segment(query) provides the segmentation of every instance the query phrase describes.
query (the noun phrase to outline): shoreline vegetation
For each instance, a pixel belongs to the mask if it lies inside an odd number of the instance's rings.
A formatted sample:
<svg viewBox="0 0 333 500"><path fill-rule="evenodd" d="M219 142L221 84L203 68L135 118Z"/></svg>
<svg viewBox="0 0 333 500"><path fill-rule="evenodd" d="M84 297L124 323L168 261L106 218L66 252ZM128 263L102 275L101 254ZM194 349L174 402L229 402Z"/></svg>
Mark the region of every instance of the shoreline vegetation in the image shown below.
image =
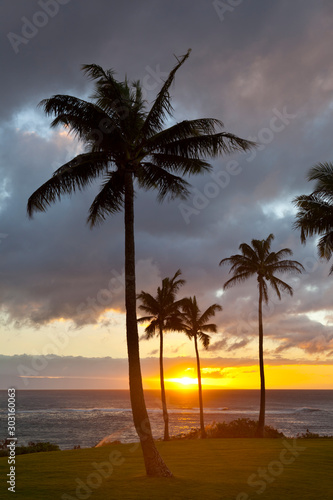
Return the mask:
<svg viewBox="0 0 333 500"><path fill-rule="evenodd" d="M239 418L228 423L224 422L215 422L205 427L206 437L210 439L252 439L256 438L256 431L258 422L247 418ZM310 432L308 428L305 432L296 434L296 436L288 437L278 430L271 426L265 425L264 432L264 438L269 439L333 439L333 436L321 434ZM16 445L16 455L45 452L62 451L69 451L67 450L61 450L58 445L48 442L29 442L27 446ZM192 428L188 432L170 436L170 441L191 440L196 440L200 439L202 434L200 428ZM0 457L8 456L8 439L0 441ZM96 445L90 448L82 448L83 449L91 449L111 446L116 445L123 445L128 443L122 443L119 439L111 442L106 442L98 446ZM81 449L80 445L74 445L73 450ZM163 438L158 438L154 441L163 441Z"/></svg>

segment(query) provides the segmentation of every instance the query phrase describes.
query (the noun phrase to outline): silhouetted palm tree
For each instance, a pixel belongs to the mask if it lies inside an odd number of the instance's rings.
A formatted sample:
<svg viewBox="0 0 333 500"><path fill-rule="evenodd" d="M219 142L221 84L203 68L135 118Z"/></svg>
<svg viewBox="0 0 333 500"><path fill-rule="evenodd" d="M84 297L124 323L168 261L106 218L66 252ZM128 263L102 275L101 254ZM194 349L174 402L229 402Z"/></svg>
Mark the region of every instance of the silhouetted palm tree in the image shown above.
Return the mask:
<svg viewBox="0 0 333 500"><path fill-rule="evenodd" d="M160 351L159 358L161 395L164 425L164 440L170 440L169 431L169 421L166 400L164 378L163 355L163 336L165 331L174 330L173 323L174 316L177 315L180 301L176 301L176 295L180 287L185 284L185 279L176 279L182 274L179 269L171 279L167 277L162 280L162 287L158 287L156 298L147 292L141 291L137 298L143 303L138 308L147 315L138 319L138 322L144 323L149 322L149 325L145 329L146 335L146 339L150 339L157 334L160 340Z"/></svg>
<svg viewBox="0 0 333 500"><path fill-rule="evenodd" d="M259 357L261 388L259 418L257 432L257 437L263 437L264 433L265 419L265 384L263 350L263 332L262 309L262 302L268 303L268 283L274 289L279 299L281 299L281 291L285 291L292 295L293 293L292 287L275 276L276 273L287 272L292 272L301 273L304 268L300 263L296 261L282 259L288 255L292 255L292 251L288 248L281 249L277 252L270 252L271 243L274 238L274 234L270 234L267 239L259 240L252 239L251 245L243 243L239 246L241 253L221 260L219 264L230 264L231 266L229 273L233 273L233 277L224 283L224 290L234 285L245 281L252 276L257 275L258 286L259 290L259 306L258 310L259 326Z"/></svg>
<svg viewBox="0 0 333 500"><path fill-rule="evenodd" d="M329 260L333 252L333 163L319 163L310 169L307 179L316 181L315 188L311 194L298 196L294 200L294 204L297 206L298 210L294 227L301 230L301 239L302 243L306 243L306 238L315 235L320 236L317 246L320 257ZM333 266L331 266L329 275L333 273Z"/></svg>
<svg viewBox="0 0 333 500"><path fill-rule="evenodd" d="M200 360L198 346L198 339L206 350L208 348L210 341L210 336L206 332L216 333L217 329L216 324L211 323L207 323L215 314L217 311L221 311L222 307L218 304L214 304L207 308L205 312L202 315L197 303L196 296L181 299L181 306L182 312L178 319L179 323L177 329L184 332L190 340L194 339L197 366L198 388L199 396L200 418L200 424L201 438L206 438L206 433L204 423L203 407L202 388L201 377Z"/></svg>
<svg viewBox="0 0 333 500"><path fill-rule="evenodd" d="M170 476L171 473L162 460L154 444L144 398L139 353L139 343L136 310L135 256L134 233L134 185L146 189L157 189L159 202L166 198L187 197L189 184L180 175L200 174L212 168L205 158L238 150L247 150L254 144L224 132L216 133L216 128L224 125L218 119L199 119L177 123L169 128L163 129L166 119L172 112L169 90L177 71L189 56L189 52L180 58L163 85L151 108L147 111L140 82L135 82L130 86L127 80L120 82L115 79L112 69L105 71L100 66L93 64L83 66L84 72L95 81L95 92L90 102L68 95L56 95L41 102L46 113L55 115L52 126L62 125L86 144L86 152L77 156L54 172L53 176L30 196L27 209L30 217L35 211L45 211L50 204L77 190L83 190L99 177L104 178L101 189L90 207L88 221L92 227L111 215L124 209L125 231L125 296L130 395L134 424L140 438L147 474L153 476Z"/></svg>

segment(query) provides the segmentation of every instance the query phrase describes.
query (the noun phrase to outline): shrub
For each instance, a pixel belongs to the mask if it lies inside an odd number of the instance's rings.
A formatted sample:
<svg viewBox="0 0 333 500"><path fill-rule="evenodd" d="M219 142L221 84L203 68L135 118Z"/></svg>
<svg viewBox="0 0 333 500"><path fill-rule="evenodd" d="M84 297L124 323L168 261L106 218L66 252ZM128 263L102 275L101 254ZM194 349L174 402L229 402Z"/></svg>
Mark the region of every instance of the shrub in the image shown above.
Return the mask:
<svg viewBox="0 0 333 500"><path fill-rule="evenodd" d="M247 418L240 418L229 423L223 422L214 423L205 427L208 438L254 438L256 433L258 422ZM283 433L270 426L266 425L264 429L264 435L268 438L280 438L285 437ZM174 439L196 439L201 436L200 429L196 429L192 428L188 434L180 434L172 438Z"/></svg>
<svg viewBox="0 0 333 500"><path fill-rule="evenodd" d="M254 438L256 433L258 422L247 418L239 418L239 419L232 421L229 423L224 422L220 423L213 423L212 425L207 427L207 436L215 438ZM268 438L280 438L285 435L274 428L270 426L266 425L264 429L264 436Z"/></svg>
<svg viewBox="0 0 333 500"><path fill-rule="evenodd" d="M296 436L296 438L301 439L310 439L327 438L333 438L333 436L325 435L320 435L317 433L310 432L308 428L305 433L299 434L299 432Z"/></svg>
<svg viewBox="0 0 333 500"><path fill-rule="evenodd" d="M27 446L16 446L15 451L16 455L32 453L40 452L53 451L59 451L60 449L58 445L53 444L49 442L42 442L36 443L30 441ZM6 439L0 442L0 457L8 456L8 450L7 446L10 440Z"/></svg>

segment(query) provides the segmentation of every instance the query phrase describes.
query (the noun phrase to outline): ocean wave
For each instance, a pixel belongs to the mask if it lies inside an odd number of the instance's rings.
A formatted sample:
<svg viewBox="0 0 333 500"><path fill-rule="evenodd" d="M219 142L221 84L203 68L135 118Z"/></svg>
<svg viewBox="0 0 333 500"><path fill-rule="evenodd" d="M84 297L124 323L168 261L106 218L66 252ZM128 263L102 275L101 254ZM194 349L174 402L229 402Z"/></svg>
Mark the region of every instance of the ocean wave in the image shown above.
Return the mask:
<svg viewBox="0 0 333 500"><path fill-rule="evenodd" d="M295 410L296 413L309 413L320 412L325 411L319 408L306 407L302 407Z"/></svg>
<svg viewBox="0 0 333 500"><path fill-rule="evenodd" d="M70 412L86 413L111 412L109 413L118 412L129 412L133 411L129 408L54 408L52 409L45 409L23 410L17 410L16 414L17 413L23 414L26 413L60 413L65 412L63 413Z"/></svg>

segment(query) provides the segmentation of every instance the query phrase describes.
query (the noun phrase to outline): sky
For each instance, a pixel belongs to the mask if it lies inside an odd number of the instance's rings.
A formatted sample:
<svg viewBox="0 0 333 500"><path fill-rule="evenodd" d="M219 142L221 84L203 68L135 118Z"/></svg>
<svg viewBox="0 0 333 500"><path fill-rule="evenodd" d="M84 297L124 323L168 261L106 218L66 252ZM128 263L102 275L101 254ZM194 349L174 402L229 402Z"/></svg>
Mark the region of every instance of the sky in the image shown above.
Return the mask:
<svg viewBox="0 0 333 500"><path fill-rule="evenodd" d="M332 126L333 98L332 28L333 6L329 0L224 1L100 0L21 0L3 3L0 9L2 75L1 79L0 152L0 388L41 389L128 388L128 375L124 304L124 228L122 212L91 231L86 222L89 207L100 186L99 181L84 192L69 197L29 219L26 213L27 198L59 168L84 148L61 128L50 129L51 118L46 116L37 103L55 94L70 94L89 100L93 86L80 69L83 64L95 63L115 71L117 79L140 80L149 107L177 58L191 48L191 55L177 73L171 92L174 113L165 126L186 119L209 117L222 120L226 131L258 142L257 150L214 159L212 173L190 178L191 194L187 200L158 203L154 192L136 191L135 208L137 290L154 294L162 279L181 269L185 281L178 298L196 295L201 311L216 302L224 308L214 318L217 328L208 350L201 349L204 388L259 389L258 353L257 286L256 278L224 292L223 285L228 278L228 267L219 267L220 260L238 252L239 244L274 234L273 251L288 247L305 269L301 276L281 275L294 289L293 298L283 294L280 302L272 292L264 313L265 356L267 389L333 389L333 325L331 264L318 259L315 237L302 246L299 233L293 227L296 211L292 201L297 195L310 193L313 186L306 179L307 172L315 163L333 160ZM181 333L165 334L166 387L188 389L196 385L194 345ZM144 326L140 326L140 349L145 388L158 388L158 339L143 340Z"/></svg>

